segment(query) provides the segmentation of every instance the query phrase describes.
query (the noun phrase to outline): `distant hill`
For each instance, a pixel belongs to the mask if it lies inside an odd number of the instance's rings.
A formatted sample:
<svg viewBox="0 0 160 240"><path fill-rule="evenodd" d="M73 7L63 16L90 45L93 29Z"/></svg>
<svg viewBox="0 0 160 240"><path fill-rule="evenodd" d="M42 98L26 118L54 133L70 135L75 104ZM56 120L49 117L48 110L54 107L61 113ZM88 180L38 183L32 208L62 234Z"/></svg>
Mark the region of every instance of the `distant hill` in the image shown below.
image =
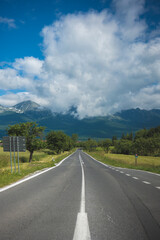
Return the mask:
<svg viewBox="0 0 160 240"><path fill-rule="evenodd" d="M122 133L132 132L134 133L140 129L144 128L148 128L155 127L160 125L160 109L153 109L148 111L139 109L140 108L126 110L110 115L103 117L90 117L82 119L77 119L79 118L73 116L73 110L76 114L76 108L71 109L68 113L64 114L56 113L52 113L50 109L45 108L34 102L30 101L26 101L15 105L15 106L8 108L0 105L0 137L6 135L5 129L10 125L22 122L31 121L35 121L42 126L46 126L46 133L52 130L61 130L70 135L76 133L79 135L80 139L93 138L110 138L115 135L118 137L121 137Z"/></svg>

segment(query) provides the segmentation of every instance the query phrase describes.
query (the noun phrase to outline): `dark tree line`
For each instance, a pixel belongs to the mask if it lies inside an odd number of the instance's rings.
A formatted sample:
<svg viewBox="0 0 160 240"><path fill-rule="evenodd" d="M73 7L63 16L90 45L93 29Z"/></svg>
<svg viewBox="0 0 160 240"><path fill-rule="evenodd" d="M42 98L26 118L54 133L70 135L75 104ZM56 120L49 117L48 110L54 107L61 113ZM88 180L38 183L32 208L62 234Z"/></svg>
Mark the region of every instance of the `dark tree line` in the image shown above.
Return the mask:
<svg viewBox="0 0 160 240"><path fill-rule="evenodd" d="M100 147L104 149L104 151L108 152L109 150L109 148L112 144L112 140L110 139L106 139L98 141L89 138L87 141L84 141L77 144L77 147L81 148L88 151L94 151L98 148L96 147Z"/></svg>
<svg viewBox="0 0 160 240"><path fill-rule="evenodd" d="M136 132L134 138L132 133L125 135L123 134L121 139L116 141L115 140L113 152L115 153L124 154L132 154L156 156L160 156L160 126L157 126L159 127L148 129L150 130L144 129L140 130Z"/></svg>
<svg viewBox="0 0 160 240"><path fill-rule="evenodd" d="M96 147L100 147L106 152L110 151L109 150L113 153L122 154L132 155L133 154L153 156L160 156L160 126L157 126L159 127L148 129L150 130L144 129L140 130L135 133L135 136L133 136L133 133L122 134L122 138L118 140L116 136L113 136L112 139L106 139L98 141L92 139L88 139L87 141L79 143L79 147L83 148L85 150L90 151L94 151L98 148Z"/></svg>

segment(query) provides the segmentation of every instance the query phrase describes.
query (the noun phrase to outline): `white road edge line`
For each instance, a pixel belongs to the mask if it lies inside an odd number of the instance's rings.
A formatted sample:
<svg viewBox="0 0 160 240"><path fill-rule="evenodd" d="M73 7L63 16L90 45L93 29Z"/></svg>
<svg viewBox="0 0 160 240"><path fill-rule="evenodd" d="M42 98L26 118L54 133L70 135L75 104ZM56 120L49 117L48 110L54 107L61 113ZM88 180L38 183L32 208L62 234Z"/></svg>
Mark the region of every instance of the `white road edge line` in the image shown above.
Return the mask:
<svg viewBox="0 0 160 240"><path fill-rule="evenodd" d="M80 211L77 216L77 219L75 228L74 233L73 240L91 240L91 236L90 233L88 220L87 213L85 211L85 178L83 164L84 164L82 160L81 156L79 153L79 158L81 166L82 174L82 181L81 194L81 198Z"/></svg>
<svg viewBox="0 0 160 240"><path fill-rule="evenodd" d="M160 187L157 186L156 188L160 190Z"/></svg>
<svg viewBox="0 0 160 240"><path fill-rule="evenodd" d="M98 163L103 165L108 168L110 168L112 167L108 165L97 160L90 155L85 152L83 153L87 155L95 161L98 162Z"/></svg>
<svg viewBox="0 0 160 240"><path fill-rule="evenodd" d="M143 172L147 174L152 174L160 177L160 174L158 174L146 171L137 169L133 169L125 168L117 167L115 168L122 169L131 170L136 171ZM87 155L90 157L95 161L109 168L111 168L110 165L108 165L97 160L90 155L85 152L83 153ZM132 176L129 174L127 175L126 173L127 176Z"/></svg>
<svg viewBox="0 0 160 240"><path fill-rule="evenodd" d="M5 187L1 188L0 187L0 192L3 192L18 185L27 181L40 175L53 169L59 166L68 158L73 154L75 153L75 152L71 154L65 158L55 166L54 166L43 171L33 175L24 179L18 181Z"/></svg>

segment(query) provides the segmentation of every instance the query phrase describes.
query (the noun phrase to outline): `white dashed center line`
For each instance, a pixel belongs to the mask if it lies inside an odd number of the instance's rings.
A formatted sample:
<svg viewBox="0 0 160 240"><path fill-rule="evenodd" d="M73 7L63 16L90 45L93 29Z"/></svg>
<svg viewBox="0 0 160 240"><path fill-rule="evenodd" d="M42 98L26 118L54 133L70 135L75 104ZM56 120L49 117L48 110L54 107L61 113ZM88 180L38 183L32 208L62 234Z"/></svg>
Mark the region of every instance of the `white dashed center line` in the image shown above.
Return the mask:
<svg viewBox="0 0 160 240"><path fill-rule="evenodd" d="M138 180L138 178L136 177L131 177L134 179Z"/></svg>
<svg viewBox="0 0 160 240"><path fill-rule="evenodd" d="M82 174L82 181L81 198L80 211L77 216L77 219L74 233L73 240L91 240L91 236L90 233L88 220L87 213L85 211L85 178L83 165L84 163L82 159L80 154L79 153L79 158L81 166Z"/></svg>
<svg viewBox="0 0 160 240"><path fill-rule="evenodd" d="M107 166L109 167L107 168L109 168L116 171L116 172L120 172L121 174L125 174L127 176L132 178L136 180L139 180L139 178L134 176L133 178L130 174L129 174L119 170L115 168ZM151 185L151 183L146 181L142 181L144 184ZM156 186L158 187L154 187L160 190L160 186Z"/></svg>
<svg viewBox="0 0 160 240"><path fill-rule="evenodd" d="M89 156L95 161L98 162L103 165L109 168L110 169L111 169L117 172L123 173L127 176L132 178L136 180L141 180L137 177L132 177L131 174L127 173L124 172L111 166L110 166L98 161L89 155L87 154ZM147 185L152 185L153 186L150 182L144 181L141 182ZM154 186L155 188L160 190L160 186ZM149 174L154 174L159 176L159 174L151 173Z"/></svg>
<svg viewBox="0 0 160 240"><path fill-rule="evenodd" d="M145 181L141 181L144 183L149 185L150 184L152 183Z"/></svg>

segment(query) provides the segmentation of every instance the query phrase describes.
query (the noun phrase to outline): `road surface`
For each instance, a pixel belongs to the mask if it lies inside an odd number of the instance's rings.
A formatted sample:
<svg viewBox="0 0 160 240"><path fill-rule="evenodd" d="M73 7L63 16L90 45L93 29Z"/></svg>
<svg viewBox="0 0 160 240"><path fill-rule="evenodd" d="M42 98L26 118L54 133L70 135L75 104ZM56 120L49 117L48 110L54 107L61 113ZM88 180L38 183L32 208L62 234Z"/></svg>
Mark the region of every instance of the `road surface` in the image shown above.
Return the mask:
<svg viewBox="0 0 160 240"><path fill-rule="evenodd" d="M9 189L1 189L0 196L0 239L3 240L64 240L118 240L160 240L160 175L153 174L141 171L117 168L104 165L94 160L82 151L77 150L59 166Z"/></svg>

